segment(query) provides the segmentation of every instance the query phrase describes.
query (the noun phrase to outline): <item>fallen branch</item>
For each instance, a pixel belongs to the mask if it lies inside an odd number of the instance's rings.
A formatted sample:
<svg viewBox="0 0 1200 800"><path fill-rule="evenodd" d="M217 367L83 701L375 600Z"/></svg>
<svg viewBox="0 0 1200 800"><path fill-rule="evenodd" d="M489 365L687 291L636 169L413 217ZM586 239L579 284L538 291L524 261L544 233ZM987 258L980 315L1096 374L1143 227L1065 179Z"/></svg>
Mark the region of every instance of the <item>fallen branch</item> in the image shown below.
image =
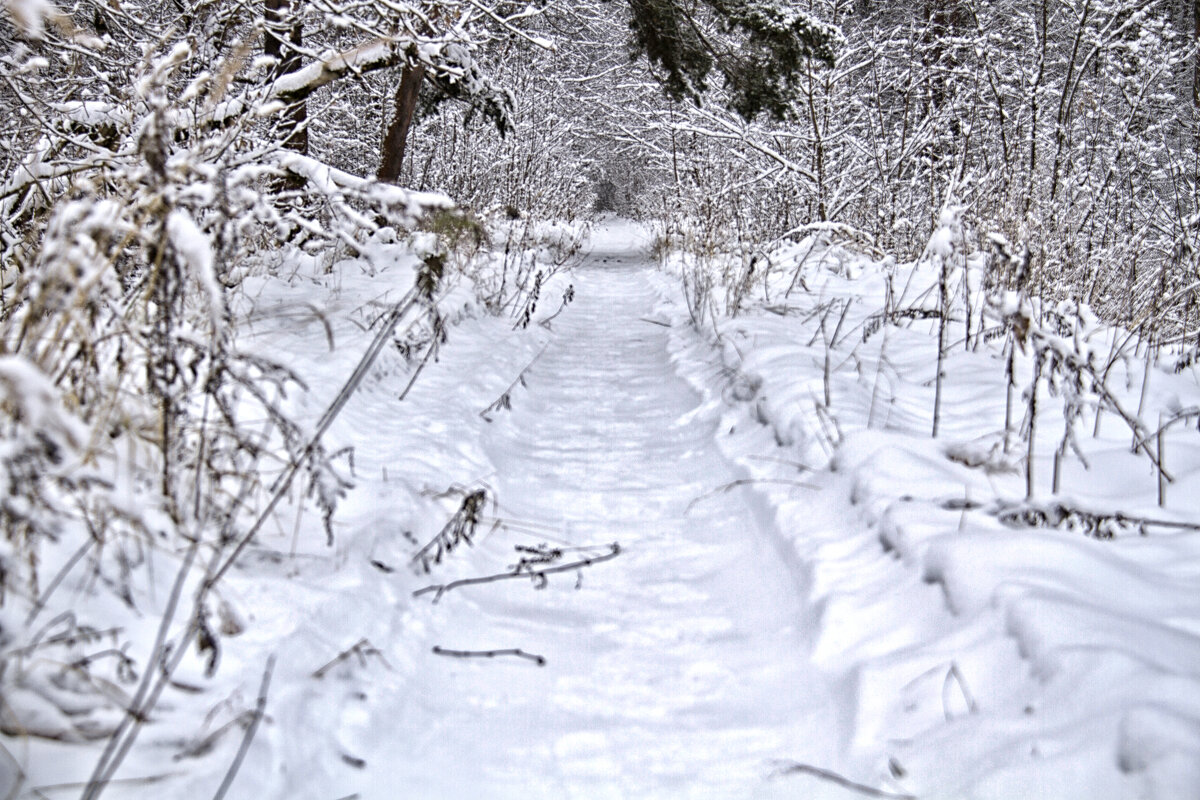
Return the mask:
<svg viewBox="0 0 1200 800"><path fill-rule="evenodd" d="M461 579L445 584L427 586L413 592L413 598L430 593L436 593L432 601L436 603L446 592L461 587L528 577L545 584L548 575L581 569L613 559L622 552L619 543L608 544L609 551L601 555L585 558L566 564L538 569L528 569L472 578Z"/></svg>
<svg viewBox="0 0 1200 800"><path fill-rule="evenodd" d="M460 658L493 658L499 656L514 656L532 661L539 666L545 666L547 662L544 656L528 653L520 649L504 649L481 651L467 651L446 649L439 646L433 646L432 653L445 656Z"/></svg>
<svg viewBox="0 0 1200 800"><path fill-rule="evenodd" d="M572 283L564 293L560 307L550 316L538 322L538 324L548 330L552 330L551 325L552 320L558 317L574 299L574 288Z"/></svg>
<svg viewBox="0 0 1200 800"><path fill-rule="evenodd" d="M791 762L781 766L775 775L808 774L829 781L850 790L855 791L870 797L883 798L890 800L917 800L916 796L908 794L899 794L885 791L855 782L829 770L810 765L797 762Z"/></svg>
<svg viewBox="0 0 1200 800"><path fill-rule="evenodd" d="M1004 525L1015 528L1023 527L1065 529L1073 528L1081 530L1087 535L1102 539L1112 539L1119 531L1146 535L1146 527L1158 527L1190 531L1200 530L1200 524L1188 522L1158 519L1128 514L1122 512L1095 511L1070 506L1060 500L1043 503L1008 503L1001 501L988 510Z"/></svg>

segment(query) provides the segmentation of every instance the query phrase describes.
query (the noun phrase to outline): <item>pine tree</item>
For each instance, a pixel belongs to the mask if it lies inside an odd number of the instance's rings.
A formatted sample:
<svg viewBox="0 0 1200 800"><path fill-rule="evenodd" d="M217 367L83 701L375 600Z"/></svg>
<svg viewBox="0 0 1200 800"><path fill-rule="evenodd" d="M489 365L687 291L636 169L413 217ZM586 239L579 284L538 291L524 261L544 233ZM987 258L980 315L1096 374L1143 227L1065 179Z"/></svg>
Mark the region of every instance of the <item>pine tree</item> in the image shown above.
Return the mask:
<svg viewBox="0 0 1200 800"><path fill-rule="evenodd" d="M765 112L779 121L793 116L792 103L813 59L831 67L843 39L839 30L779 0L702 0L697 4L685 4L676 0L629 0L635 58L644 55L652 65L661 69L660 82L672 99L699 101L714 70L722 77L728 97L727 105L747 121Z"/></svg>

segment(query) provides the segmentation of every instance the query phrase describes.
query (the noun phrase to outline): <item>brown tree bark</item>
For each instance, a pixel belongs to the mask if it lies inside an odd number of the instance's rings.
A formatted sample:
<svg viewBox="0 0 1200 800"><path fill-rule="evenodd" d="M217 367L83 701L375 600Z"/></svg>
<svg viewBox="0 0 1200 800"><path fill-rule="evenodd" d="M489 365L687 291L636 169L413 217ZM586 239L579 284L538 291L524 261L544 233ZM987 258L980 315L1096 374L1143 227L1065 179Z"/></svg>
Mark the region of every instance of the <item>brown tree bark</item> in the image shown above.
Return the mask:
<svg viewBox="0 0 1200 800"><path fill-rule="evenodd" d="M931 72L930 81L931 100L935 108L942 109L947 101L949 79L946 74L957 66L957 57L946 45L959 35L965 24L965 14L959 3L954 0L939 0L925 5L925 19L929 31L931 47L927 67Z"/></svg>
<svg viewBox="0 0 1200 800"><path fill-rule="evenodd" d="M381 161L377 176L380 181L396 184L400 175L405 155L408 135L415 110L425 70L423 65L406 65L402 71L401 80L395 98L395 115L382 144Z"/></svg>
<svg viewBox="0 0 1200 800"><path fill-rule="evenodd" d="M266 24L264 40L264 54L278 60L273 72L276 78L296 71L302 66L299 48L302 43L302 26L298 20L291 21L290 30L287 25L292 16L291 0L264 0L264 17ZM307 114L306 100L299 99L291 102L284 116L284 147L301 153L308 153ZM286 31L287 41L281 37Z"/></svg>

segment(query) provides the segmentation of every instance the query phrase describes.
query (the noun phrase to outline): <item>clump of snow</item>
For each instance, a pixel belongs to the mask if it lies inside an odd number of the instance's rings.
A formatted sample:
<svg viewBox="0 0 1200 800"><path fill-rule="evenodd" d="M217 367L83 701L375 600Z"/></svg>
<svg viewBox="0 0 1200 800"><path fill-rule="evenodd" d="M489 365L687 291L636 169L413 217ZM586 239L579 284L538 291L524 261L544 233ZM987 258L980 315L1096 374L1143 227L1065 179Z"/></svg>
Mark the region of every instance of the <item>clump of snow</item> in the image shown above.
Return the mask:
<svg viewBox="0 0 1200 800"><path fill-rule="evenodd" d="M208 295L212 319L217 326L221 325L221 310L224 305L224 294L217 278L214 268L214 254L208 238L195 222L189 213L182 209L175 209L167 216L166 229L170 242L192 274Z"/></svg>
<svg viewBox="0 0 1200 800"><path fill-rule="evenodd" d="M4 0L4 4L0 5L23 35L35 40L40 39L44 32L46 23L62 13L48 0Z"/></svg>
<svg viewBox="0 0 1200 800"><path fill-rule="evenodd" d="M962 240L962 227L961 216L963 208L951 205L941 211L937 227L931 237L928 248L931 254L947 259L954 255Z"/></svg>
<svg viewBox="0 0 1200 800"><path fill-rule="evenodd" d="M51 380L35 365L22 356L14 355L2 355L0 359L0 394L6 411L28 431L49 433L72 447L81 447L87 438L87 428L75 417L65 412L59 400L59 392Z"/></svg>

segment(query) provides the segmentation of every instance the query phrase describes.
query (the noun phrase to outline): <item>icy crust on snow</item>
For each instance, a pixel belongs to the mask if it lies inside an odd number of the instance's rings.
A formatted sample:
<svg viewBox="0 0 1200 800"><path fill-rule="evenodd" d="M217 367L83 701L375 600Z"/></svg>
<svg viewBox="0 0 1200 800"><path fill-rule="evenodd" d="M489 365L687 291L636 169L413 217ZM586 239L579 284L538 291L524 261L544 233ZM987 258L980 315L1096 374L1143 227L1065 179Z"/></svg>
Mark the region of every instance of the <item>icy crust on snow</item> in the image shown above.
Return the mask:
<svg viewBox="0 0 1200 800"><path fill-rule="evenodd" d="M941 434L930 439L938 336L935 319L878 327L868 317L883 307L887 272L896 287L911 286L913 296L936 283L936 267L879 263L809 239L775 257L776 270L736 318L722 318L696 335L677 287L674 262L659 279L662 318L672 320L675 365L725 413L719 443L766 495L811 577L811 600L818 610L813 656L843 688L842 764L824 765L866 785L927 798L1175 798L1195 796L1200 775L1200 533L1185 529L1124 530L1106 541L1072 529L1009 527L996 519L997 502L1021 506L1025 491L1019 453L1002 453L1006 379L997 341L966 353L958 334L947 358ZM1065 506L1198 524L1200 447L1194 431L1171 430L1165 449L1174 478L1164 508L1156 507L1156 482L1145 458L1129 454L1131 433L1109 414L1095 439L1087 414L1078 437L1091 469L1072 456L1064 466L1062 502ZM1177 375L1157 367L1152 373L1144 419L1200 400L1194 368ZM1050 498L1051 457L1062 432L1061 402L1043 389L1035 468L1038 502ZM841 307L821 334L819 309L832 301L853 303L830 358L829 405L825 406L825 345ZM1139 365L1118 363L1109 384L1125 408L1137 408L1143 374ZM1100 330L1091 346L1106 351L1115 332ZM1016 373L1028 382L1030 359L1018 353Z"/></svg>

